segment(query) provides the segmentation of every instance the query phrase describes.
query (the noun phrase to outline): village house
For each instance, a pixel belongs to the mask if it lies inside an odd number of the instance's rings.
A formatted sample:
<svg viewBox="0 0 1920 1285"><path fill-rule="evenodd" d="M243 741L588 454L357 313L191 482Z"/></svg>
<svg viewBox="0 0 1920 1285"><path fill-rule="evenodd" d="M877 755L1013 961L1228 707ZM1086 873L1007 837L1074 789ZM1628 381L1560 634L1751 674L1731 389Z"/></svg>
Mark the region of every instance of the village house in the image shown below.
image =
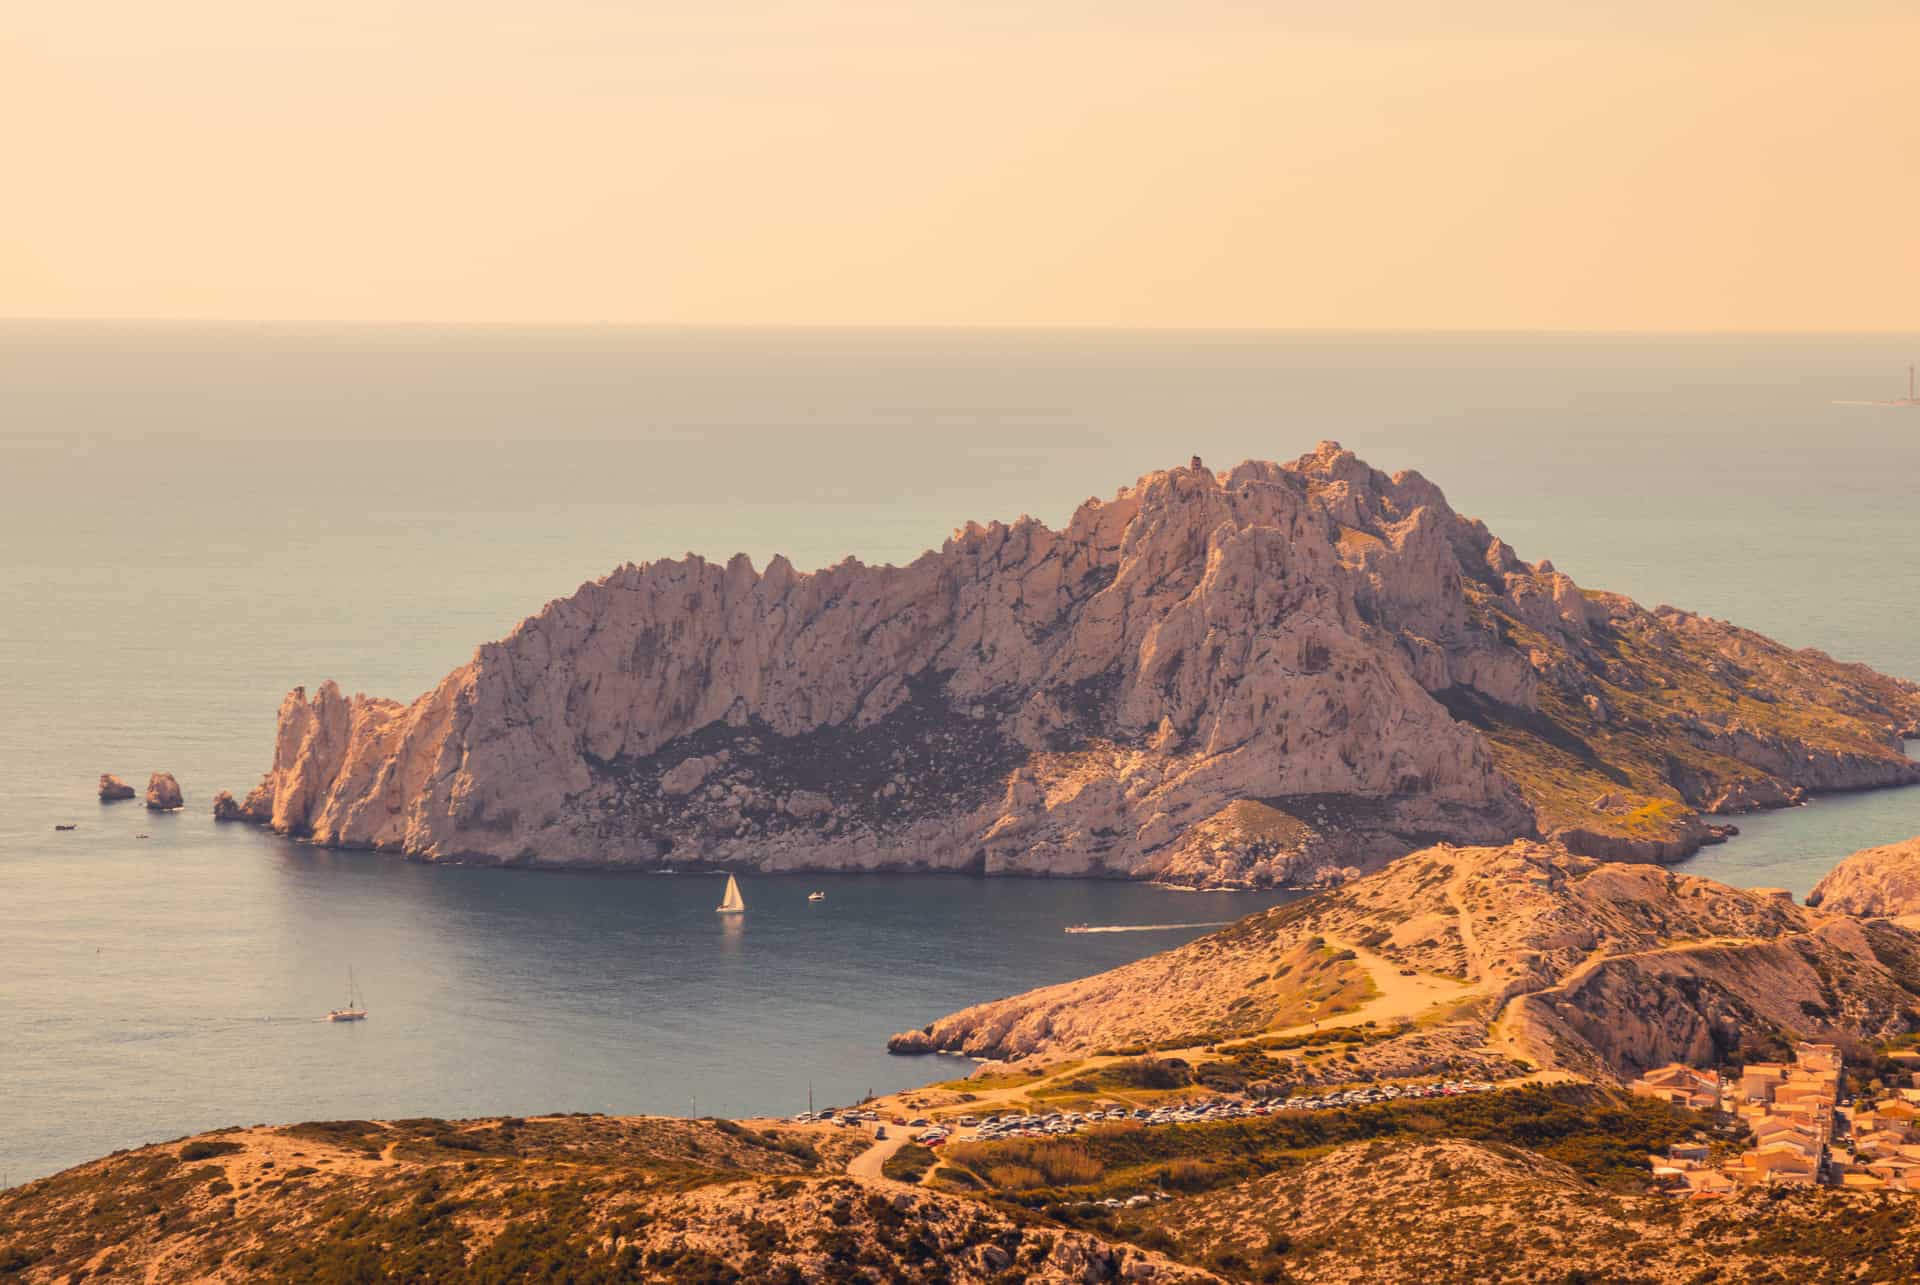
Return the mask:
<svg viewBox="0 0 1920 1285"><path fill-rule="evenodd" d="M1881 1179L1885 1186L1898 1190L1911 1191L1920 1189L1920 1159L1889 1157L1874 1160L1865 1165L1868 1173Z"/></svg>
<svg viewBox="0 0 1920 1285"><path fill-rule="evenodd" d="M1838 1047L1832 1044L1801 1042L1795 1046L1796 1069L1837 1076L1843 1071L1844 1059Z"/></svg>
<svg viewBox="0 0 1920 1285"><path fill-rule="evenodd" d="M1742 1101L1752 1103L1768 1103L1773 1101L1775 1091L1785 1080L1790 1069L1785 1063L1752 1063L1742 1070L1739 1085L1739 1096Z"/></svg>
<svg viewBox="0 0 1920 1285"><path fill-rule="evenodd" d="M1742 1154L1739 1163L1745 1172L1744 1181L1756 1185L1785 1183L1810 1186L1818 1178L1819 1162L1817 1154L1810 1154L1798 1140L1782 1140L1768 1143Z"/></svg>
<svg viewBox="0 0 1920 1285"><path fill-rule="evenodd" d="M1699 1200L1714 1199L1732 1194L1739 1186L1728 1174L1716 1169L1697 1168L1685 1171L1682 1176L1686 1184L1685 1192L1691 1198Z"/></svg>
<svg viewBox="0 0 1920 1285"><path fill-rule="evenodd" d="M1697 1110L1719 1110L1722 1100L1722 1085L1717 1073L1699 1070L1681 1063L1672 1063L1649 1071L1629 1085L1631 1092Z"/></svg>
<svg viewBox="0 0 1920 1285"><path fill-rule="evenodd" d="M1809 1185L1828 1179L1856 1186L1895 1186L1908 1182L1907 1157L1897 1149L1910 1143L1920 1124L1908 1125L1913 1105L1891 1101L1883 1106L1899 1108L1891 1118L1882 1110L1863 1113L1863 1128L1855 1131L1875 1169L1856 1161L1855 1155L1833 1153L1844 1064L1837 1046L1803 1041L1795 1045L1793 1063L1752 1063L1743 1068L1737 1081L1722 1082L1718 1076L1676 1063L1650 1071L1632 1083L1633 1092L1700 1109L1715 1107L1732 1111L1750 1130L1753 1144L1735 1160L1715 1168L1708 1165L1708 1148L1684 1143L1652 1163L1656 1178L1667 1189L1698 1199L1713 1198L1741 1186L1782 1184ZM1911 1179L1920 1188L1920 1170Z"/></svg>
<svg viewBox="0 0 1920 1285"><path fill-rule="evenodd" d="M1869 1132L1863 1135L1856 1130L1853 1141L1854 1150L1857 1156L1887 1156L1899 1154L1899 1149L1906 1141L1905 1135L1885 1130Z"/></svg>

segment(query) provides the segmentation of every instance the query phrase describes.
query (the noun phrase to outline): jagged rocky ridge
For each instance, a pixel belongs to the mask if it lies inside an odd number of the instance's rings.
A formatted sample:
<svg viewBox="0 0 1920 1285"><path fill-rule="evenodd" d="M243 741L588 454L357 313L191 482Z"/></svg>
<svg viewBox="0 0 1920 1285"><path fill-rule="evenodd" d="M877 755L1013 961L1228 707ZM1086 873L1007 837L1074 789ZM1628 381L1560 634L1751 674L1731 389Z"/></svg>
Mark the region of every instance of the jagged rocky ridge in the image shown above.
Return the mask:
<svg viewBox="0 0 1920 1285"><path fill-rule="evenodd" d="M1775 890L1742 890L1646 864L1597 861L1548 844L1524 841L1497 848L1437 847L1413 853L1354 883L1247 917L1224 930L1104 973L973 1006L929 1024L913 1045L999 1060L1057 1061L1132 1046L1196 1046L1305 1026L1330 1009L1301 1002L1332 995L1361 996L1406 974L1448 981L1454 990L1428 990L1440 1003L1402 1012L1405 1030L1363 1049L1339 1074L1415 1075L1469 1063L1482 1075L1552 1067L1608 1083L1675 1060L1706 1066L1724 1060L1746 1041L1796 1037L1851 1042L1920 1030L1920 933L1892 922L1807 910ZM1378 957L1371 979L1356 949Z"/></svg>
<svg viewBox="0 0 1920 1285"><path fill-rule="evenodd" d="M1920 731L1920 688L1707 619L1580 588L1546 563L1528 564L1415 472L1387 476L1327 442L1292 464L1248 462L1220 474L1195 466L1152 473L1107 501L1088 500L1059 532L1031 519L967 527L905 568L844 563L805 575L778 557L760 572L742 555L721 567L696 557L626 567L541 610L412 704L296 688L282 704L273 766L242 806L248 819L324 844L381 848L427 859L546 864L948 869L1263 884L1342 878L1437 839L1488 843L1541 832L1593 853L1670 860L1713 836L1700 814L1790 803L1807 791L1910 783L1920 777L1900 738Z"/></svg>

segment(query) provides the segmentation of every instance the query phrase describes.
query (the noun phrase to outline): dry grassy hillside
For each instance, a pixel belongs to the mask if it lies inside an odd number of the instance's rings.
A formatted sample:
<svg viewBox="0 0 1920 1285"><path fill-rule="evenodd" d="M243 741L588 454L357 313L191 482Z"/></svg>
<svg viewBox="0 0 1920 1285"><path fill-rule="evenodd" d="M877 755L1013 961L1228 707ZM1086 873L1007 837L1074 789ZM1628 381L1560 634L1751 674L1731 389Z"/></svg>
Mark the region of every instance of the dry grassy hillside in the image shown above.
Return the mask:
<svg viewBox="0 0 1920 1285"><path fill-rule="evenodd" d="M1814 1189L1753 1190L1713 1205L1699 1205L1663 1195L1611 1192L1567 1165L1513 1145L1452 1140L1350 1143L1307 1165L1147 1209L1139 1237L1239 1279L1322 1285L1467 1285L1588 1282L1616 1285L1740 1285L1911 1281L1920 1271L1920 1214L1912 1198Z"/></svg>
<svg viewBox="0 0 1920 1285"><path fill-rule="evenodd" d="M1678 1058L1712 1061L1748 1039L1783 1034L1846 1040L1908 1031L1920 1018L1920 935L1893 923L1857 921L1796 906L1786 896L1740 889L1646 865L1595 861L1546 844L1518 843L1499 848L1431 847L1346 886L1255 915L1207 937L1106 973L965 1009L925 1028L928 1044L991 1058L1063 1059L1139 1045L1170 1049L1365 1023L1394 1037L1371 1041L1353 1069L1396 1075L1409 1047L1462 1056L1476 1049L1518 1069L1560 1067L1605 1079Z"/></svg>
<svg viewBox="0 0 1920 1285"><path fill-rule="evenodd" d="M0 1280L28 1282L551 1282L741 1285L777 1282L1125 1283L1292 1282L1315 1285L1617 1282L1650 1285L1910 1281L1920 1264L1920 1206L1909 1196L1817 1189L1757 1189L1704 1208L1647 1191L1647 1157L1683 1140L1733 1145L1730 1126L1654 1101L1589 1086L1564 1085L1169 1127L1109 1123L1073 1137L955 1143L909 1175L844 1169L866 1137L830 1129L582 1116L520 1120L343 1122L227 1130L115 1155L0 1195Z"/></svg>

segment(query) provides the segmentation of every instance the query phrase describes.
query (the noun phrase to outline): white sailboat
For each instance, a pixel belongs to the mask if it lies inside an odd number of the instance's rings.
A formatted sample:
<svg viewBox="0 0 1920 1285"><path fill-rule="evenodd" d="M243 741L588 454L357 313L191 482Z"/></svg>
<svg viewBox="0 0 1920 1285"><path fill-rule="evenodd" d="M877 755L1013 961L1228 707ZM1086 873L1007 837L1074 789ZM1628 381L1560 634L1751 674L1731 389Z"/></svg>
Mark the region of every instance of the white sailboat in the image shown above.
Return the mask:
<svg viewBox="0 0 1920 1285"><path fill-rule="evenodd" d="M717 908L717 913L726 914L744 914L745 906L736 878L730 874L728 878L722 902Z"/></svg>
<svg viewBox="0 0 1920 1285"><path fill-rule="evenodd" d="M368 1016L357 991L357 985L350 966L349 973L349 998L346 1007L329 1011L328 1018L329 1022L338 1022L363 1020Z"/></svg>

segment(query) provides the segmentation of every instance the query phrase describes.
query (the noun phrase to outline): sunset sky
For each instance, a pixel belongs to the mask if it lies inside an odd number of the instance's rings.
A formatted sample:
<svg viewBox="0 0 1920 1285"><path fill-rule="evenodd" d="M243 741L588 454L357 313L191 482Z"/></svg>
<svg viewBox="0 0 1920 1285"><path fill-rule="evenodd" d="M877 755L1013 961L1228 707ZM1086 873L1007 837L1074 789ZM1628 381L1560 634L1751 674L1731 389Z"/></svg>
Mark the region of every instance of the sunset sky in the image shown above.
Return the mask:
<svg viewBox="0 0 1920 1285"><path fill-rule="evenodd" d="M1585 329L1913 329L1920 325L1920 7L1907 0L1622 0L1603 6L1497 0L1350 5L1214 0L323 0L67 0L12 7L0 24L0 109L9 123L0 222L0 315L525 322Z"/></svg>

